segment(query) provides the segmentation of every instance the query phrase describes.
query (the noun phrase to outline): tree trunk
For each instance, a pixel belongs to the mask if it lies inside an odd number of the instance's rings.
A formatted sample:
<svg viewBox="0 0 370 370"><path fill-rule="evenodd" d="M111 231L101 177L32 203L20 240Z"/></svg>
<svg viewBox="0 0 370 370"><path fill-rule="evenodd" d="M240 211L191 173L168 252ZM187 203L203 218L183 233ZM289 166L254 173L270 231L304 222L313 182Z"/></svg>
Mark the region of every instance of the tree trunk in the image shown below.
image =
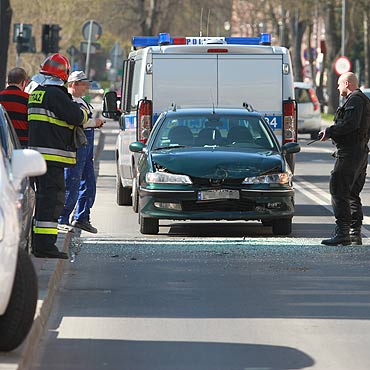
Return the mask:
<svg viewBox="0 0 370 370"><path fill-rule="evenodd" d="M339 33L337 28L341 23L340 19L338 19L338 14L336 17L335 6L330 0L325 3L326 4L324 8L325 20L326 37L327 51L327 64L328 68L327 73L327 90L329 98L328 101L328 113L333 114L336 110L338 106L339 102L339 94L337 88L337 81L338 77L334 70L334 64L335 60L339 57L341 49Z"/></svg>
<svg viewBox="0 0 370 370"><path fill-rule="evenodd" d="M9 40L10 30L12 15L12 11L9 0L0 0L0 46L1 44L0 51L0 90L4 89L6 81L7 71L8 50L9 44Z"/></svg>

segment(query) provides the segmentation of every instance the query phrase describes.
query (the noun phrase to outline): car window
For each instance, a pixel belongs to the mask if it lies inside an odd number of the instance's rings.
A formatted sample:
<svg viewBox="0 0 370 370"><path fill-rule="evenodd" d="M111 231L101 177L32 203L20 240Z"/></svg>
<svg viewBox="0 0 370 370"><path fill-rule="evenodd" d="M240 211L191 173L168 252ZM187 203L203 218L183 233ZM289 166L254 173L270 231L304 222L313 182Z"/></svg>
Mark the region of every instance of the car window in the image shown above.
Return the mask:
<svg viewBox="0 0 370 370"><path fill-rule="evenodd" d="M311 98L308 89L295 88L295 93L296 101L299 103L309 103L311 102Z"/></svg>
<svg viewBox="0 0 370 370"><path fill-rule="evenodd" d="M154 138L153 149L181 146L192 146L196 147L217 146L225 147L230 146L272 150L276 148L274 141L264 122L258 116L224 116L220 115L214 116L204 116L186 116L166 117L160 125Z"/></svg>

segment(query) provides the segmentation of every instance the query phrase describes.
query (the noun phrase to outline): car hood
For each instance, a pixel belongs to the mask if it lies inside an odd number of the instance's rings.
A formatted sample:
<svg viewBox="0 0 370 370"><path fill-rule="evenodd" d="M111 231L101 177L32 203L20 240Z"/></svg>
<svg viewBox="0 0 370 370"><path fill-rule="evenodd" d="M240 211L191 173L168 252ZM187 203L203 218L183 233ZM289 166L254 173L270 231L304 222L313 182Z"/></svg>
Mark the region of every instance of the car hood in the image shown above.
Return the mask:
<svg viewBox="0 0 370 370"><path fill-rule="evenodd" d="M196 150L188 148L175 149L152 152L152 159L154 166L158 169L166 169L168 172L188 175L192 177L205 178L243 178L263 174L280 172L286 166L281 154L275 151L253 152L245 152L238 150L219 148L215 148L200 148Z"/></svg>

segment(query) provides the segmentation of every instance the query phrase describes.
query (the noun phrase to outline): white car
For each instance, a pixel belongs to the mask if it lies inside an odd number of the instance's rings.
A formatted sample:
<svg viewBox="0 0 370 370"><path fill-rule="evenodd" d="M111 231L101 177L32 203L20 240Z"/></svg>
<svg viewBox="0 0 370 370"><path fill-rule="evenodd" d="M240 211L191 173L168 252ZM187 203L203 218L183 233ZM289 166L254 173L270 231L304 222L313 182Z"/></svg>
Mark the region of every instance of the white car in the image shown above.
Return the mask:
<svg viewBox="0 0 370 370"><path fill-rule="evenodd" d="M20 345L27 335L32 325L37 301L37 277L30 257L22 245L22 222L21 197L22 180L30 176L37 176L46 172L46 162L39 152L28 149L12 149L10 156L1 144L0 149L0 277L1 281L0 288L0 351L11 351ZM1 137L1 142L5 138Z"/></svg>
<svg viewBox="0 0 370 370"><path fill-rule="evenodd" d="M298 120L298 133L309 133L312 139L316 139L321 128L322 123L321 120L321 113L320 104L315 92L311 85L303 82L294 82L295 98L297 102Z"/></svg>

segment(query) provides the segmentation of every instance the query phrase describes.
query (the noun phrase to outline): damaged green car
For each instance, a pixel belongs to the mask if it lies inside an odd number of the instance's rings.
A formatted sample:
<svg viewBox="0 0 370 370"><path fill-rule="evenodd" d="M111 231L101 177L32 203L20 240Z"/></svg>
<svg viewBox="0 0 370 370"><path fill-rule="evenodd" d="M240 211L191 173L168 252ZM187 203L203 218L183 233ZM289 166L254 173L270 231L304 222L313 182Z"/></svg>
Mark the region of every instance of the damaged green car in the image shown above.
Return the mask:
<svg viewBox="0 0 370 370"><path fill-rule="evenodd" d="M182 220L259 220L265 225L272 225L273 235L290 235L292 228L292 219L294 212L294 190L292 184L293 175L285 156L299 152L300 146L295 142L289 142L280 147L277 139L266 121L259 113L245 109L197 108L175 109L161 114L154 126L146 143L134 142L130 144L130 151L141 154L136 167L135 185L132 196L139 213L140 231L144 234L157 234L159 230L159 219Z"/></svg>

